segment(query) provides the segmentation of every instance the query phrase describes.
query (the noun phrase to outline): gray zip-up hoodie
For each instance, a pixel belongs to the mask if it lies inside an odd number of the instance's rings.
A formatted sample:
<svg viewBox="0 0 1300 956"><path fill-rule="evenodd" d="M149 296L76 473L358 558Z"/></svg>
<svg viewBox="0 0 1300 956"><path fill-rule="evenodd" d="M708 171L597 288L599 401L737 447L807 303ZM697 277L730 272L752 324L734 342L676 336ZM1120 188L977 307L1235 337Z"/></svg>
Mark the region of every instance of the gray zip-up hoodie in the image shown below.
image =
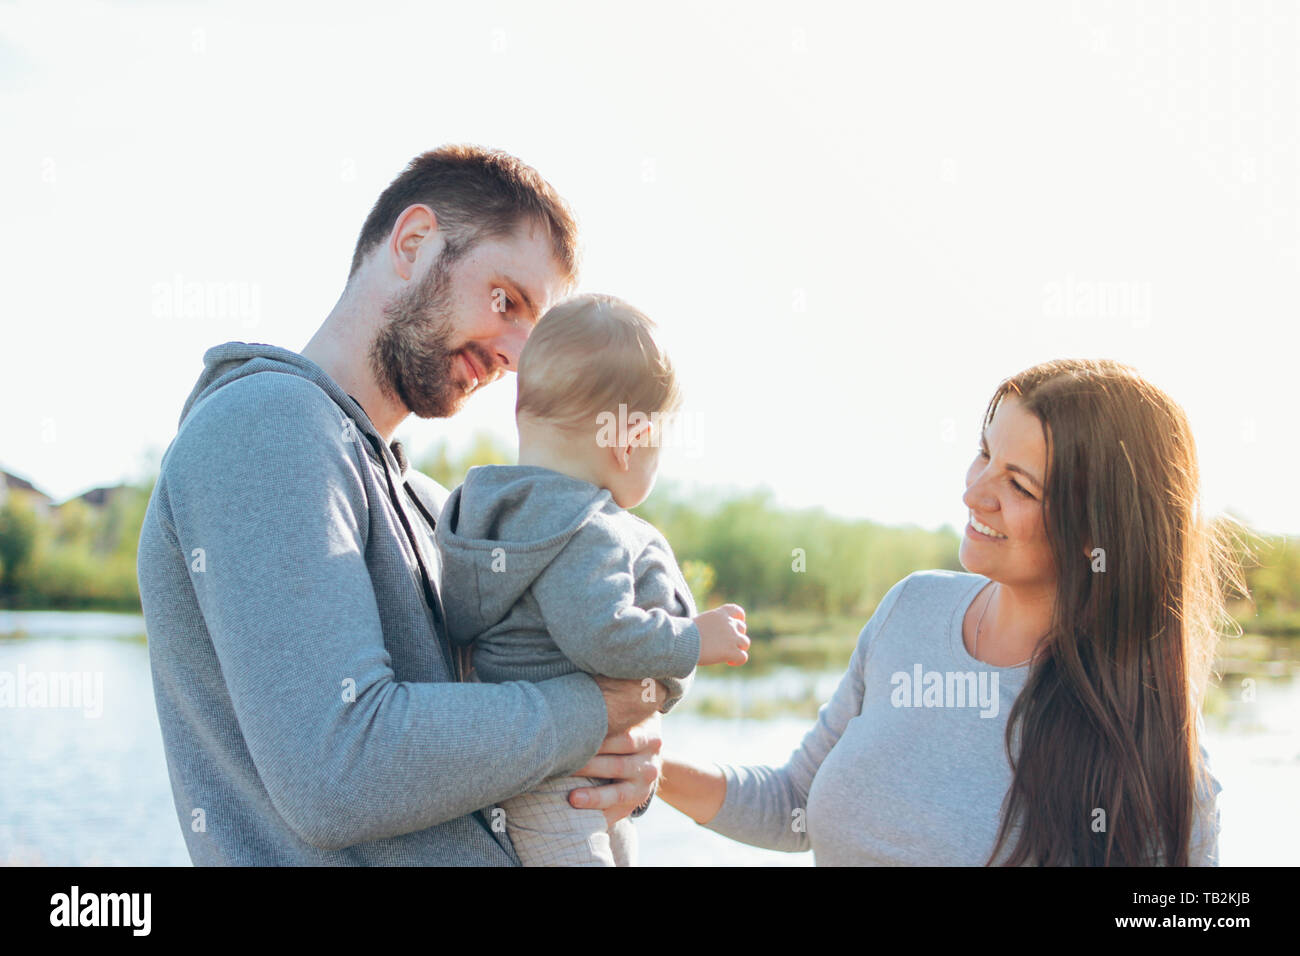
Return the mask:
<svg viewBox="0 0 1300 956"><path fill-rule="evenodd" d="M284 348L233 342L210 349L165 456L141 531L138 568L158 712L179 822L195 864L439 864L518 865L507 835L493 830L481 810L583 765L598 749L607 729L603 696L589 675L575 674L537 683L459 682L459 655L446 640L433 524L447 492L406 465L398 444L386 445L361 407L316 364Z"/></svg>
<svg viewBox="0 0 1300 956"><path fill-rule="evenodd" d="M617 678L659 678L669 692L660 710L667 711L682 698L700 655L695 603L666 539L651 524L619 507L608 490L542 466L475 466L446 500L435 533L442 560L451 638L456 645L473 645L473 668L483 681L544 680L580 671Z"/></svg>

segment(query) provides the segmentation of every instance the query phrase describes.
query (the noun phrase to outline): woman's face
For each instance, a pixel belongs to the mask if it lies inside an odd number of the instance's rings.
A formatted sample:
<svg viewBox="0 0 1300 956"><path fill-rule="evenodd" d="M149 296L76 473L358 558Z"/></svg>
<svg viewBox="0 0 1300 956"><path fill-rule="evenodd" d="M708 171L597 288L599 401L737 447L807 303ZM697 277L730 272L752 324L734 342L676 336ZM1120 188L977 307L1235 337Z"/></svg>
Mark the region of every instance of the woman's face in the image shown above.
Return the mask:
<svg viewBox="0 0 1300 956"><path fill-rule="evenodd" d="M970 512L958 555L964 568L1014 588L1052 586L1057 578L1042 513L1048 451L1040 420L1025 409L1014 395L1003 398L980 442L979 450L967 473L963 500Z"/></svg>

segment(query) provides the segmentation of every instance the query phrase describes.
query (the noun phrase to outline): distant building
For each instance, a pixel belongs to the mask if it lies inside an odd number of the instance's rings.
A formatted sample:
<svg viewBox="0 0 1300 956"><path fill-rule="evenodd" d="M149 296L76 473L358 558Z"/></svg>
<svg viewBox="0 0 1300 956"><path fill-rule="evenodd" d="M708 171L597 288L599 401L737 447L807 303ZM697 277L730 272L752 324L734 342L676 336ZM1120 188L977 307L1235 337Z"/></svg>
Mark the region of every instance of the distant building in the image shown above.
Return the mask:
<svg viewBox="0 0 1300 956"><path fill-rule="evenodd" d="M35 511L42 516L47 515L53 506L53 498L38 489L27 480L6 471L0 469L0 507L4 506L12 498L24 498L33 506Z"/></svg>
<svg viewBox="0 0 1300 956"><path fill-rule="evenodd" d="M128 486L120 484L115 486L98 487L69 500L81 500L92 507L99 508L105 507L115 497Z"/></svg>
<svg viewBox="0 0 1300 956"><path fill-rule="evenodd" d="M29 481L0 469L0 508L13 495L25 497L39 514L46 516L74 500L80 500L93 509L102 509L129 486L123 485L97 487L57 505L50 496L37 488Z"/></svg>

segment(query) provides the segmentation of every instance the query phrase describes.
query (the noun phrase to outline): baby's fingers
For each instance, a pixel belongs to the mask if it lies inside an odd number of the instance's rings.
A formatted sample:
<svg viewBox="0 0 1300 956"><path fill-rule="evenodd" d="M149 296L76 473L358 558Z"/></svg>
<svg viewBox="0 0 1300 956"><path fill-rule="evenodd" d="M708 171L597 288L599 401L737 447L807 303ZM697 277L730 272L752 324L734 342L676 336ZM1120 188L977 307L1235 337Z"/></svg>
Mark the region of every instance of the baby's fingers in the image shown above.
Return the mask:
<svg viewBox="0 0 1300 956"><path fill-rule="evenodd" d="M728 663L732 666L738 666L747 662L748 658L748 650L751 645L751 641L745 635L741 634L737 639L733 653L728 657Z"/></svg>

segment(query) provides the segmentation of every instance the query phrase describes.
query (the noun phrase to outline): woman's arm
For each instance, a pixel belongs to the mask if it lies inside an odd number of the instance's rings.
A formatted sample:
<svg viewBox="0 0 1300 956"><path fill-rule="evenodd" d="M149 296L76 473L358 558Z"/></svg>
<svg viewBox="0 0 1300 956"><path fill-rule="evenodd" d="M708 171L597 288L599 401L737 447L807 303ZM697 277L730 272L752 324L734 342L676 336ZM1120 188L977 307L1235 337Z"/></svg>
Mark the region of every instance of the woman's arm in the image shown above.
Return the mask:
<svg viewBox="0 0 1300 956"><path fill-rule="evenodd" d="M807 796L818 768L839 739L850 720L861 714L867 662L874 637L883 628L907 582L905 578L889 591L861 633L848 668L831 700L821 708L818 719L785 765L778 767L711 764L697 765L676 757L665 758L659 794L668 802L698 822L723 835L751 845L793 853L809 849L806 821Z"/></svg>
<svg viewBox="0 0 1300 956"><path fill-rule="evenodd" d="M664 756L657 793L659 797L700 824L706 824L714 818L726 799L726 780L722 771L716 764L699 765L671 756Z"/></svg>

